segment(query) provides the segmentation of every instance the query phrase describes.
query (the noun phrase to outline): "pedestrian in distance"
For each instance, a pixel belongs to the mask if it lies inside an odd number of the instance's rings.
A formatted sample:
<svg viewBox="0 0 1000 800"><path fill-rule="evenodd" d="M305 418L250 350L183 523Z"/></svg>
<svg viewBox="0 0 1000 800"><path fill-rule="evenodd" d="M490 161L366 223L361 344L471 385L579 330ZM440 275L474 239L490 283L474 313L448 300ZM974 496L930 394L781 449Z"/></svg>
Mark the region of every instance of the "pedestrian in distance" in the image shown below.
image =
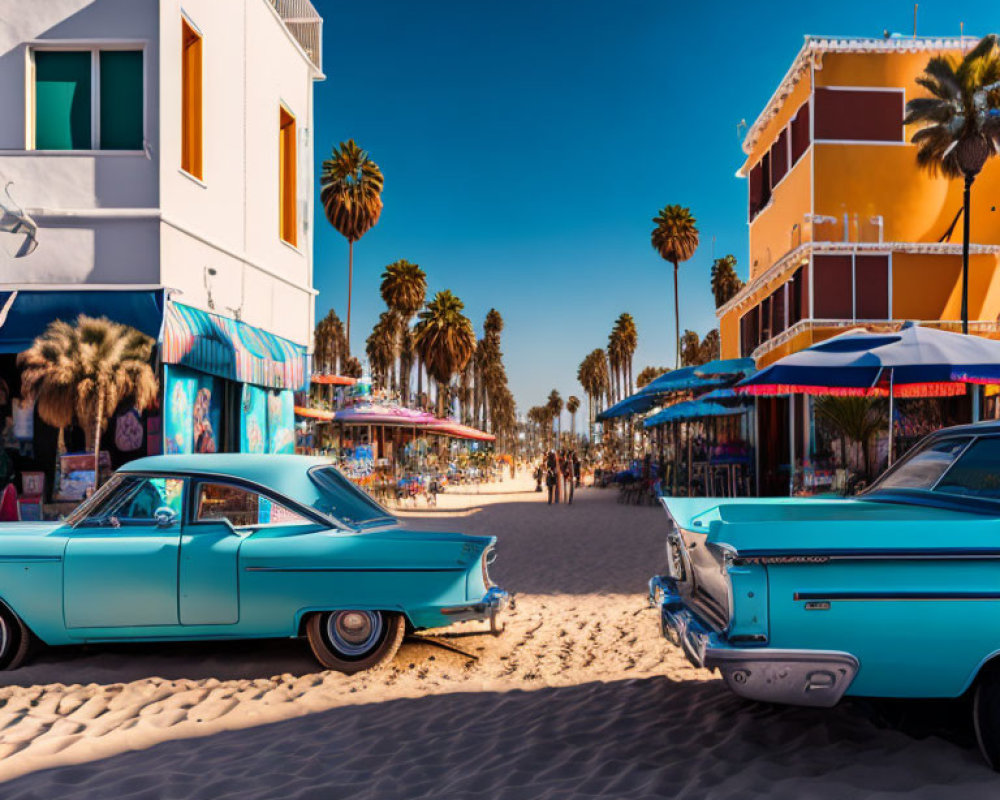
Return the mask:
<svg viewBox="0 0 1000 800"><path fill-rule="evenodd" d="M562 462L562 469L564 480L564 500L566 504L572 504L574 493L575 480L574 461L573 454L568 451L564 451Z"/></svg>
<svg viewBox="0 0 1000 800"><path fill-rule="evenodd" d="M550 450L546 458L545 466L546 468L546 484L548 492L548 504L552 504L554 499L557 504L559 502L558 489L558 479L560 466L558 457L554 450Z"/></svg>

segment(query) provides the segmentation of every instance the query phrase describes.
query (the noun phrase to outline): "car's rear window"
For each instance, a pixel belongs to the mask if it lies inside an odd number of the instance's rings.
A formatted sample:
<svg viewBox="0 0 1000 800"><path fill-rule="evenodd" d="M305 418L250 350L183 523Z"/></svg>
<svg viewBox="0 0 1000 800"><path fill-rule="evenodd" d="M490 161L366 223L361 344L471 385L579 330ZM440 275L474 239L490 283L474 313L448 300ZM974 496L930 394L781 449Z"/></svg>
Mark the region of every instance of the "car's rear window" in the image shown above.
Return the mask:
<svg viewBox="0 0 1000 800"><path fill-rule="evenodd" d="M887 473L873 488L879 490L909 489L926 490L933 489L937 483L961 455L970 442L971 437L955 437L932 442L921 447Z"/></svg>
<svg viewBox="0 0 1000 800"><path fill-rule="evenodd" d="M979 438L961 454L952 467L945 472L933 488L935 492L961 495L993 500L1000 500L1000 437Z"/></svg>
<svg viewBox="0 0 1000 800"><path fill-rule="evenodd" d="M313 467L309 472L309 476L319 490L319 497L312 504L316 510L333 517L351 526L364 526L393 520L392 515L362 490L357 487L332 466Z"/></svg>

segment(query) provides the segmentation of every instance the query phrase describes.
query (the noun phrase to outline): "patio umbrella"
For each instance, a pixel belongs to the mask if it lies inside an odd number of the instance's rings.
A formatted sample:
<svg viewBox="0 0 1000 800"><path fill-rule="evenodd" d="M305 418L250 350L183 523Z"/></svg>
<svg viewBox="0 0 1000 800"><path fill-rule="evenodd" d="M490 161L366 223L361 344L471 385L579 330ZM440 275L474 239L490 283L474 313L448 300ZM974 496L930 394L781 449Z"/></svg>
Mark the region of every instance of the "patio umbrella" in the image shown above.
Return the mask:
<svg viewBox="0 0 1000 800"><path fill-rule="evenodd" d="M965 383L1000 383L1000 342L980 337L927 328L908 322L896 333L870 333L866 331L849 331L786 357L737 384L735 390L742 393L768 396L799 393L815 395L887 396L890 403L889 461L892 461L892 418L894 398L957 396L966 393Z"/></svg>
<svg viewBox="0 0 1000 800"><path fill-rule="evenodd" d="M673 405L651 416L644 421L644 427L651 428L668 422L679 421L686 421L705 418L731 416L738 415L745 412L745 407L733 407L701 398Z"/></svg>

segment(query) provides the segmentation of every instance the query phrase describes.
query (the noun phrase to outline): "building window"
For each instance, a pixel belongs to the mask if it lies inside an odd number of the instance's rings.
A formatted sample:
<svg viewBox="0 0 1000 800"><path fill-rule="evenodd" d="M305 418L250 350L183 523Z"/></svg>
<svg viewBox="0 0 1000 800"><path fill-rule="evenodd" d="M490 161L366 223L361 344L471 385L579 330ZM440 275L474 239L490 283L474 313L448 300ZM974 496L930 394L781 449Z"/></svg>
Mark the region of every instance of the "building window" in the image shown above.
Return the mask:
<svg viewBox="0 0 1000 800"><path fill-rule="evenodd" d="M142 150L144 138L144 83L142 50L117 49L113 50L88 49L67 51L41 49L33 51L34 81L33 148L40 150Z"/></svg>
<svg viewBox="0 0 1000 800"><path fill-rule="evenodd" d="M815 255L813 262L814 294L814 316L818 319L827 319L848 320L853 319L853 265L851 256L827 255Z"/></svg>
<svg viewBox="0 0 1000 800"><path fill-rule="evenodd" d="M182 59L181 156L181 168L190 175L201 180L203 175L202 80L202 37L187 21L182 19Z"/></svg>
<svg viewBox="0 0 1000 800"><path fill-rule="evenodd" d="M807 101L798 110L790 125L791 165L795 165L808 148L810 141L809 118L809 105Z"/></svg>
<svg viewBox="0 0 1000 800"><path fill-rule="evenodd" d="M903 142L904 93L899 90L817 88L815 92L815 136L817 140L873 141Z"/></svg>
<svg viewBox="0 0 1000 800"><path fill-rule="evenodd" d="M864 320L884 320L890 318L889 303L889 255L855 255L856 318Z"/></svg>
<svg viewBox="0 0 1000 800"><path fill-rule="evenodd" d="M294 116L281 106L279 110L279 233L282 239L293 246L297 245L296 182L296 124Z"/></svg>
<svg viewBox="0 0 1000 800"><path fill-rule="evenodd" d="M788 130L784 127L770 150L771 174L771 182L772 188L778 185L788 171Z"/></svg>

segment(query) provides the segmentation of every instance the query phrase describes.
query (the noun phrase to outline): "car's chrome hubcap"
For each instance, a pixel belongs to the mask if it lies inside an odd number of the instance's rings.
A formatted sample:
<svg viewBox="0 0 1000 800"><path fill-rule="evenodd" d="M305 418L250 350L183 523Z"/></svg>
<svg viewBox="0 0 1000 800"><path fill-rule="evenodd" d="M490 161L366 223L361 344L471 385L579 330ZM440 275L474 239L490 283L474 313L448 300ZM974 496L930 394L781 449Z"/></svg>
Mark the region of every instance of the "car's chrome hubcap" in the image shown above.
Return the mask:
<svg viewBox="0 0 1000 800"><path fill-rule="evenodd" d="M332 646L345 655L356 656L364 654L379 640L383 626L382 613L375 611L351 611L331 612L327 624L327 632Z"/></svg>

